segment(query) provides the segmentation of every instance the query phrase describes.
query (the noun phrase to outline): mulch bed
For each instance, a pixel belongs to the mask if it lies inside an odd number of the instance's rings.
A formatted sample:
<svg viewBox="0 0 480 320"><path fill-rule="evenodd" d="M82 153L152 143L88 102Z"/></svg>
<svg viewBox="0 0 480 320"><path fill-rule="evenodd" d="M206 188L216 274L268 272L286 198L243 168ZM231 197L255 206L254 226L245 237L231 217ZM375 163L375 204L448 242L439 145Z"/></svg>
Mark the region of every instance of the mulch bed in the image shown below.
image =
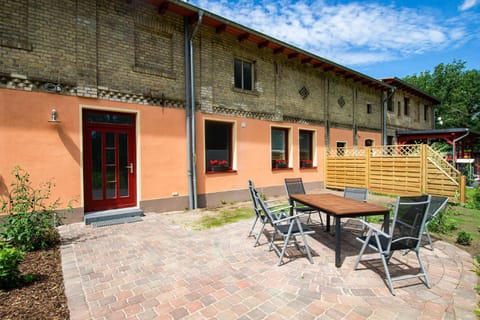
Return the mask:
<svg viewBox="0 0 480 320"><path fill-rule="evenodd" d="M69 319L69 314L66 297L64 293L64 288L62 272L60 249L57 247L51 249L32 252L26 254L24 262L21 263L20 268L22 275L32 274L35 275L35 279L32 283L20 285L18 288L7 290L0 289L0 319L5 320L34 319Z"/></svg>

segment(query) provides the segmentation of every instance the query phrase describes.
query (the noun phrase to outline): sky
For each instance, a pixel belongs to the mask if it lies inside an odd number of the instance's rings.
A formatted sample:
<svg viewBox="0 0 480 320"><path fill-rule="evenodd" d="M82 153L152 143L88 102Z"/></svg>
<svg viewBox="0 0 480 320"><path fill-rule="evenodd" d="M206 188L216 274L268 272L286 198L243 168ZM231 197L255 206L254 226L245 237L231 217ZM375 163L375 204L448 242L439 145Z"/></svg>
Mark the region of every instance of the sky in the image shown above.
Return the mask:
<svg viewBox="0 0 480 320"><path fill-rule="evenodd" d="M432 72L439 63L451 63L455 60L466 61L466 70L475 69L480 70L480 0L394 0L388 1L308 0L190 0L189 3L299 48L374 78L403 77L428 71Z"/></svg>

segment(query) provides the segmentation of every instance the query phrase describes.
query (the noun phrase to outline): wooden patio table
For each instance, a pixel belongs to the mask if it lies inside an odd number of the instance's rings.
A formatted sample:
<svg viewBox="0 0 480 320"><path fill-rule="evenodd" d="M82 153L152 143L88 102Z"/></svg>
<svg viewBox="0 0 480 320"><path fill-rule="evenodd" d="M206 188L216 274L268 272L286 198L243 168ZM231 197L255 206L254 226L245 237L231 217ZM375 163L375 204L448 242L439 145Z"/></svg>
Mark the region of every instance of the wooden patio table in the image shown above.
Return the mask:
<svg viewBox="0 0 480 320"><path fill-rule="evenodd" d="M335 217L335 263L336 267L341 267L341 218L350 217L358 217L376 215L384 215L384 229L387 234L389 231L389 217L390 209L388 208L369 203L359 201L332 194L296 194L290 195L290 201L295 201L319 210L327 214L327 222L326 231L330 231L330 216Z"/></svg>

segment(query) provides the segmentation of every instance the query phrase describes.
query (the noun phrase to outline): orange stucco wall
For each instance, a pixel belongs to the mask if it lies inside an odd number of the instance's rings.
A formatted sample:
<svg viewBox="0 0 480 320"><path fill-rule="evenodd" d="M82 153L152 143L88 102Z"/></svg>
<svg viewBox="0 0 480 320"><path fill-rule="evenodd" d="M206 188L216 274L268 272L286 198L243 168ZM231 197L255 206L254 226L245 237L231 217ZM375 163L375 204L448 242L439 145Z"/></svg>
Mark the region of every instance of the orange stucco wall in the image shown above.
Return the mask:
<svg viewBox="0 0 480 320"><path fill-rule="evenodd" d="M130 112L137 114L137 201L143 201L188 196L186 129L185 111L182 109L166 108L45 93L0 89L0 195L5 196L12 178L10 173L15 165L19 165L30 173L34 185L52 179L55 183L52 198L60 198L64 208L69 200L75 200L73 208L83 208L83 153L81 117L83 108ZM248 179L252 179L258 187L282 186L284 178L301 176L306 183L323 181L324 139L324 128L312 126L196 113L197 185L197 194L204 194L241 190L246 190ZM235 155L234 172L220 173L205 173L204 139L204 119L234 122ZM271 126L290 128L292 147L290 151L291 168L283 170L271 170ZM299 153L298 142L300 129L313 131L316 148L315 168L299 169ZM59 123L53 124L48 122L52 108L57 110Z"/></svg>
<svg viewBox="0 0 480 320"><path fill-rule="evenodd" d="M11 181L11 172L14 166L19 165L29 173L35 187L41 182L53 179L56 186L53 191L52 198L59 197L64 205L70 200L75 200L73 207L83 207L82 154L81 108L105 109L137 113L137 157L139 161L138 176L138 200L156 199L170 197L174 191L180 195L187 194L185 130L185 115L184 110L128 104L124 103L24 91L0 89L0 195L5 195ZM54 124L48 122L52 108L57 110L60 123Z"/></svg>
<svg viewBox="0 0 480 320"><path fill-rule="evenodd" d="M324 128L287 123L277 123L252 119L229 117L214 115L197 114L197 118L198 188L199 193L208 193L224 191L246 189L249 178L253 180L256 186L263 187L283 185L283 178L302 176L304 182L317 181L323 181L324 143ZM205 174L204 133L204 119L233 122L236 145L236 162L233 167L237 172ZM272 126L289 128L292 135L292 146L290 159L293 161L290 169L271 170L271 154L270 143ZM299 169L299 155L298 142L300 129L316 131L316 143L317 155L316 168Z"/></svg>
<svg viewBox="0 0 480 320"><path fill-rule="evenodd" d="M78 106L77 98L42 93L24 92L16 90L0 89L0 185L1 195L5 195L6 188L10 186L11 178L11 172L14 166L19 165L30 174L33 186L37 187L39 183L53 179L56 186L53 190L52 198L59 197L64 206L70 200L77 200L73 205L78 207L81 200L80 185L80 160ZM52 124L48 122L52 108L57 109L61 124Z"/></svg>

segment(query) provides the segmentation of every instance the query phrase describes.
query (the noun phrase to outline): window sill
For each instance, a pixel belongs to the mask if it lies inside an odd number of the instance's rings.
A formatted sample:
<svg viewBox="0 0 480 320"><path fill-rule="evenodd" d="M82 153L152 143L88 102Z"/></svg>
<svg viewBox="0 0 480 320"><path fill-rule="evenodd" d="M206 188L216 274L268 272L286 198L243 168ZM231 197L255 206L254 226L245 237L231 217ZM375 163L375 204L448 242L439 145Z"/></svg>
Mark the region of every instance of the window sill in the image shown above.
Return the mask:
<svg viewBox="0 0 480 320"><path fill-rule="evenodd" d="M319 167L315 166L311 166L309 167L300 167L301 170L306 169L316 169Z"/></svg>
<svg viewBox="0 0 480 320"><path fill-rule="evenodd" d="M238 93L246 94L254 96L260 96L260 93L258 91L254 90L247 90L239 88L233 87L232 86L232 91Z"/></svg>
<svg viewBox="0 0 480 320"><path fill-rule="evenodd" d="M205 173L209 175L212 174L214 175L215 174L233 173L235 173L238 171L236 170L225 170L223 171L206 171Z"/></svg>
<svg viewBox="0 0 480 320"><path fill-rule="evenodd" d="M293 168L287 167L283 168L271 168L272 171L276 171L289 170L293 170Z"/></svg>

